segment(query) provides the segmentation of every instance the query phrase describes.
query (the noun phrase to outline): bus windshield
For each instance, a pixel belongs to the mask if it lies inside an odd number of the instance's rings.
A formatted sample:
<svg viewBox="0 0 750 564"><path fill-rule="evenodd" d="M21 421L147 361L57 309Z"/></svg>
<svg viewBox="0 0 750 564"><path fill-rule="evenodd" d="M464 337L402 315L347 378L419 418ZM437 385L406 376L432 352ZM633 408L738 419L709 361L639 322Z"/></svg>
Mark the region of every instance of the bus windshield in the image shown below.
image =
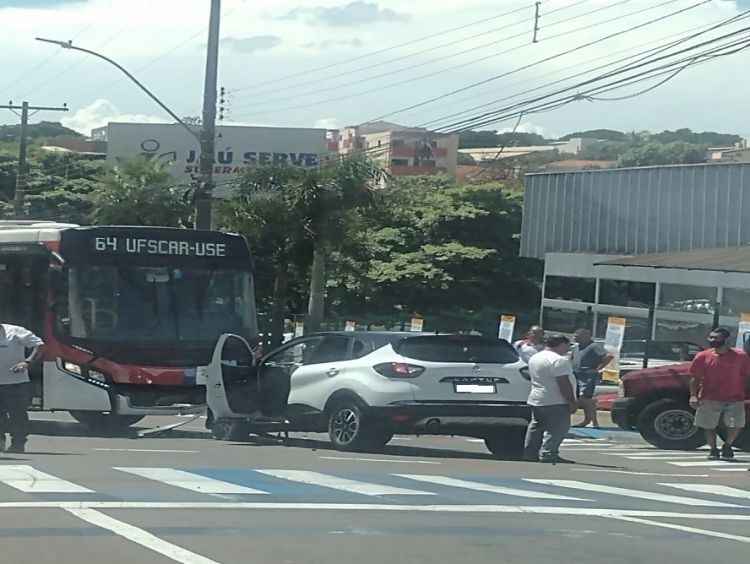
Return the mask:
<svg viewBox="0 0 750 564"><path fill-rule="evenodd" d="M67 307L58 308L58 326L72 338L113 343L135 342L146 345L187 342L200 343L213 343L222 333L229 332L244 335L252 334L254 306L250 271L220 270L191 267L152 267L127 264L111 265L86 265L70 267L68 280Z"/></svg>

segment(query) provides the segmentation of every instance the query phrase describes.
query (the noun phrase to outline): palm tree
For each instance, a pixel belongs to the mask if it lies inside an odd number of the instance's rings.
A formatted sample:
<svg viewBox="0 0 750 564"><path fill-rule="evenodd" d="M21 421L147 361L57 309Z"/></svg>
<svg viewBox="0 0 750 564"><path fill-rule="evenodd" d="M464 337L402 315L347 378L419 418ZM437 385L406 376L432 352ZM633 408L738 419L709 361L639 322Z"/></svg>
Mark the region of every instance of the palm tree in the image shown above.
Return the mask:
<svg viewBox="0 0 750 564"><path fill-rule="evenodd" d="M171 181L168 163L159 162L156 158L147 158L140 155L122 161L107 174L103 183L92 194L93 211L91 217L96 224L170 226L175 227L190 225L191 208Z"/></svg>

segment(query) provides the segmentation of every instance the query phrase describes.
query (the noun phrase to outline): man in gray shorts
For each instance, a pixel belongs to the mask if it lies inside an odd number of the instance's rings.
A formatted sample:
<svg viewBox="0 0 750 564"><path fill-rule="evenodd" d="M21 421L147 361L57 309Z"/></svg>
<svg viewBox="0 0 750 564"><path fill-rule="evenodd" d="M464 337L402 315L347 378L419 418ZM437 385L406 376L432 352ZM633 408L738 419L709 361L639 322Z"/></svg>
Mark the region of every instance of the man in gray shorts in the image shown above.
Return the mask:
<svg viewBox="0 0 750 564"><path fill-rule="evenodd" d="M696 410L695 421L696 426L703 429L710 448L709 459L715 460L722 459L731 461L734 457L732 444L745 426L745 391L747 382L750 381L750 358L744 351L730 348L730 332L722 328L718 328L709 333L708 342L710 348L696 355L691 365L690 404ZM720 452L717 446L717 429L722 421L727 430L727 436Z"/></svg>

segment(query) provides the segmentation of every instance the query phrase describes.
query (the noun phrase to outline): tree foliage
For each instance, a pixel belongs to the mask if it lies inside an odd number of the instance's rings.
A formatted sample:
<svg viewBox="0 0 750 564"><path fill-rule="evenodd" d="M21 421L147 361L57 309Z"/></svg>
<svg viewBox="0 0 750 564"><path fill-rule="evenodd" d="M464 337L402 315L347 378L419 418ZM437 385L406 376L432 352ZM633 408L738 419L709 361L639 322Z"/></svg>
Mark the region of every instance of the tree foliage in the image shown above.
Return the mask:
<svg viewBox="0 0 750 564"><path fill-rule="evenodd" d="M136 156L124 160L108 172L101 184L97 185L90 195L93 207L92 216L93 223L121 225L140 225L178 227L190 225L192 209L178 189L171 184L169 165L160 162L155 158L148 159L142 156Z"/></svg>
<svg viewBox="0 0 750 564"><path fill-rule="evenodd" d="M506 146L517 146L544 145L548 144L548 140L536 133L520 132L509 132L499 133L494 130L487 130L483 131L470 131L462 132L459 136L459 148L497 147Z"/></svg>
<svg viewBox="0 0 750 564"><path fill-rule="evenodd" d="M653 142L629 149L619 157L617 165L621 167L630 167L660 165L701 163L707 161L706 148L700 145L691 144L680 141L665 143Z"/></svg>

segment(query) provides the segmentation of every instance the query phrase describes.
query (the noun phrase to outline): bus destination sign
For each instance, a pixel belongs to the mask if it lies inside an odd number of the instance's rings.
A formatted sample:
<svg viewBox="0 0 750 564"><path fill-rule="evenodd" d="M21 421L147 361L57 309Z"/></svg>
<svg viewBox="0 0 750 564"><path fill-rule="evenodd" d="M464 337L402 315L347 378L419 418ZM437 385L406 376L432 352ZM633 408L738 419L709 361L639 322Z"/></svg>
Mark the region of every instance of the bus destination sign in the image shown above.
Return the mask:
<svg viewBox="0 0 750 564"><path fill-rule="evenodd" d="M98 252L107 252L116 253L194 257L227 257L227 245L223 243L202 241L182 241L154 238L125 237L111 236L101 236L93 238L94 250Z"/></svg>

